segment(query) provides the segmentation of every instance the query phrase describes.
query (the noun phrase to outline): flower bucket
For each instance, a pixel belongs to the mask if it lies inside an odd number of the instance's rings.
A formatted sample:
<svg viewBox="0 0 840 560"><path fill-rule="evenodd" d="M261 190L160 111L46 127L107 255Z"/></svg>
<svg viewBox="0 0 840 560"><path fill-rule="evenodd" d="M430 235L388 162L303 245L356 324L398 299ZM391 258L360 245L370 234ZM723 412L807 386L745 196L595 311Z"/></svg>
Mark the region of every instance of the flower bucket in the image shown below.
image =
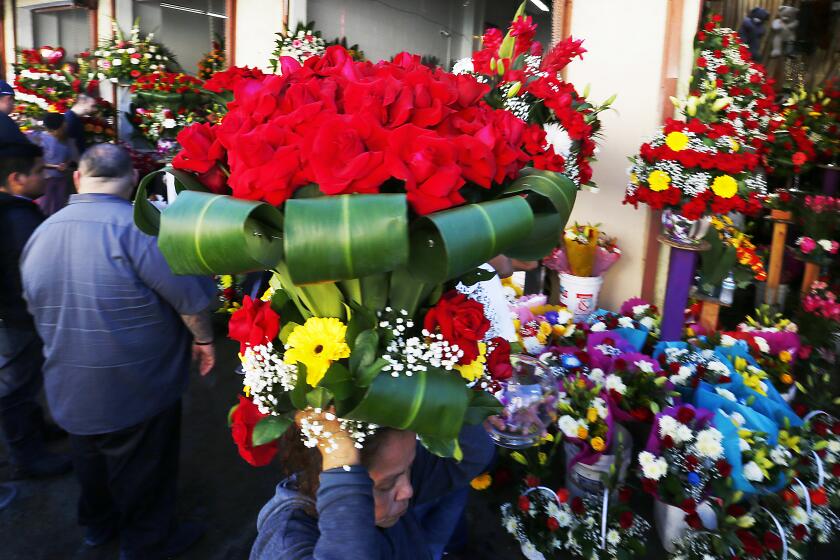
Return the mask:
<svg viewBox="0 0 840 560"><path fill-rule="evenodd" d="M621 424L614 424L612 440L608 450L604 452L596 462L590 465L579 462L571 466L571 461L578 453L580 449L578 445L572 443L564 442L564 449L566 460L566 466L565 485L572 496L579 497L588 494L600 495L604 493L605 486L602 478L610 473L610 469L614 464L618 472L618 481L625 480L628 469L632 461L632 436ZM617 456L619 438L624 446L621 458Z"/></svg>
<svg viewBox="0 0 840 560"><path fill-rule="evenodd" d="M670 554L676 551L676 542L681 539L689 528L685 520L686 513L681 508L667 504L657 499L654 503L654 516L656 528L663 548ZM717 519L714 511L708 503L704 501L697 505L697 513L706 529L713 530L717 529Z"/></svg>
<svg viewBox="0 0 840 560"><path fill-rule="evenodd" d="M564 273L560 273L561 292L560 299L561 304L574 314L575 321L583 320L589 317L589 315L597 309L599 293L603 284L603 277L582 277Z"/></svg>
<svg viewBox="0 0 840 560"><path fill-rule="evenodd" d="M670 242L679 245L694 247L700 245L709 229L710 225L710 216L704 216L695 220L689 219L670 209L665 209L662 213L662 232L665 239Z"/></svg>

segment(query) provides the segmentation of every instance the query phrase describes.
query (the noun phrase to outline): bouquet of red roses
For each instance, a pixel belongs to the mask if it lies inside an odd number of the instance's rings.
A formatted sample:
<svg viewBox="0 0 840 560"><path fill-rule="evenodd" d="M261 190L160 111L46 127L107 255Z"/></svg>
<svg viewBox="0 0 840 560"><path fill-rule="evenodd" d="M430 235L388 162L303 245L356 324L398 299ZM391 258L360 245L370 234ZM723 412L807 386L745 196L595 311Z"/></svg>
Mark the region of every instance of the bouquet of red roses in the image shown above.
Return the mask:
<svg viewBox="0 0 840 560"><path fill-rule="evenodd" d="M215 75L207 86L232 87L233 98L221 123L192 125L177 136L182 148L172 165L179 197L161 213L146 201L144 180L136 197L135 220L140 229L159 236L159 247L176 274L230 274L266 268L274 272L265 300L246 300L231 321L231 335L240 341L248 394L265 416L255 428L253 439L262 444L277 438L291 425L295 410L332 407L353 434L368 434L373 424L417 431L425 445L441 455L458 455L457 435L463 422L476 423L499 408L488 382L510 376L509 343L489 337L489 322L483 305L447 288L455 283L473 284L489 274L475 268L498 254L539 258L550 251L571 210L576 189L570 180L555 173L525 168L534 159L526 150L526 138L534 127L483 101L489 88L471 76L458 76L421 65L419 57L401 53L390 62L359 62L338 45L302 63L283 57L281 76L229 70Z"/></svg>

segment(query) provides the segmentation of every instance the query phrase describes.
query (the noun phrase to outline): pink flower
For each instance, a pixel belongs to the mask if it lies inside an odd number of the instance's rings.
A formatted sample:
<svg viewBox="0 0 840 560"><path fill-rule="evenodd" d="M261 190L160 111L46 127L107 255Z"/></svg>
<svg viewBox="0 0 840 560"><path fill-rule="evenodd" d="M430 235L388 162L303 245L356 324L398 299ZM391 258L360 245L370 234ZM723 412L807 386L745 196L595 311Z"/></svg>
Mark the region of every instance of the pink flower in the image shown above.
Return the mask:
<svg viewBox="0 0 840 560"><path fill-rule="evenodd" d="M837 254L840 249L840 243L832 239L831 244L831 248L827 251L831 254Z"/></svg>
<svg viewBox="0 0 840 560"><path fill-rule="evenodd" d="M807 255L814 251L817 246L816 242L812 238L805 236L798 238L797 243L802 253Z"/></svg>

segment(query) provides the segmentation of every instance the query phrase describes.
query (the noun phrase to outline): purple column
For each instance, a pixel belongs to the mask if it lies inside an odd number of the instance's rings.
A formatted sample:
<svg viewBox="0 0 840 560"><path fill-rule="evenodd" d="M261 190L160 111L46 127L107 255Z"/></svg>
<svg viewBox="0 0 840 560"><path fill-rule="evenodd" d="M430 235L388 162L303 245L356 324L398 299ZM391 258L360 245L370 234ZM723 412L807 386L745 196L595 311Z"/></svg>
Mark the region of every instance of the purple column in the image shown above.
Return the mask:
<svg viewBox="0 0 840 560"><path fill-rule="evenodd" d="M830 196L836 196L838 191L838 186L840 186L840 166L831 165L822 166L823 172L823 184L822 186L823 194Z"/></svg>
<svg viewBox="0 0 840 560"><path fill-rule="evenodd" d="M671 246L670 260L661 328L661 341L679 341L682 337L684 322L684 314L688 299L689 291L693 281L697 260L697 252Z"/></svg>

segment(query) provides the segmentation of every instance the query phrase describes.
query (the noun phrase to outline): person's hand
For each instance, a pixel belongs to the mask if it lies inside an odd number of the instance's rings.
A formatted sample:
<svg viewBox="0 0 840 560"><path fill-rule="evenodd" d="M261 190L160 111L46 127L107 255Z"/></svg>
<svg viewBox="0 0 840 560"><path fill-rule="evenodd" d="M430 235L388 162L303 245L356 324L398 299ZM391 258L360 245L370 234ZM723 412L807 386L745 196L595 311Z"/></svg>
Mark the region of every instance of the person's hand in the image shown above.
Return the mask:
<svg viewBox="0 0 840 560"><path fill-rule="evenodd" d="M316 412L311 408L304 411L298 411L295 416L295 420L305 437L314 437L317 441L317 447L322 457L322 470L326 470L360 464L360 459L359 449L355 448L355 443L348 433L342 429L333 409L322 412Z"/></svg>
<svg viewBox="0 0 840 560"><path fill-rule="evenodd" d="M213 343L207 344L196 344L194 343L192 347L192 358L198 365L200 375L205 376L212 370L215 365L215 348Z"/></svg>

